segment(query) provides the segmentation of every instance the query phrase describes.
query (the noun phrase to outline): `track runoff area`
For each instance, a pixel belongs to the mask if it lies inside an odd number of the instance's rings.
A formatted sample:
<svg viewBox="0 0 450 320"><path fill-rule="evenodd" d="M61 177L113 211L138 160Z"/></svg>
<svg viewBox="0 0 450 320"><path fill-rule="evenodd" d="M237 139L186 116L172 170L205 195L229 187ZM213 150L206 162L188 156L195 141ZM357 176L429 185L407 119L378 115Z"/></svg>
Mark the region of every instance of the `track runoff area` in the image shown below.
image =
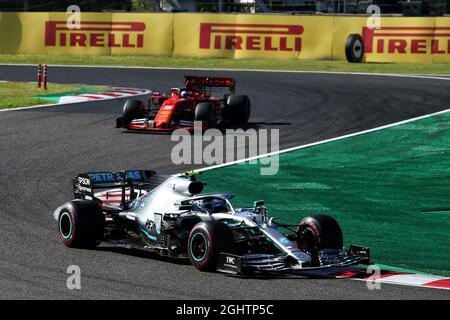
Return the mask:
<svg viewBox="0 0 450 320"><path fill-rule="evenodd" d="M236 195L235 204L239 206L248 206L255 200L264 199L271 213L277 220L292 224L298 223L299 218L307 215L332 213L342 226L347 246L353 243L363 244L371 248L372 259L382 271L376 275L372 269L364 270L361 266L340 274L332 274L337 277L358 279L380 284L384 283L450 289L450 258L447 251L450 246L450 227L448 195L448 147L450 143L450 109L440 112L365 131L238 161L233 163L200 169L202 180L206 182L208 192L232 189ZM272 162L274 157L279 166L277 175L265 175L260 173Z"/></svg>

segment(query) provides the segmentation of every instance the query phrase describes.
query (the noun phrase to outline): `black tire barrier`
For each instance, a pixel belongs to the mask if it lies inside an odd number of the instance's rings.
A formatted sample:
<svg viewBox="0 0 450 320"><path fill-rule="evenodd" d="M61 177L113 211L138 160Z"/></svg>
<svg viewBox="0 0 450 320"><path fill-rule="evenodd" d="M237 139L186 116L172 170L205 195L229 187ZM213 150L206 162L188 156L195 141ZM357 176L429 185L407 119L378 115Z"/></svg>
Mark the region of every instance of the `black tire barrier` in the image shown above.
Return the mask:
<svg viewBox="0 0 450 320"><path fill-rule="evenodd" d="M358 34L350 34L346 41L345 47L345 51L346 57L348 62L355 63L360 63L364 61L365 55L364 41L362 37Z"/></svg>

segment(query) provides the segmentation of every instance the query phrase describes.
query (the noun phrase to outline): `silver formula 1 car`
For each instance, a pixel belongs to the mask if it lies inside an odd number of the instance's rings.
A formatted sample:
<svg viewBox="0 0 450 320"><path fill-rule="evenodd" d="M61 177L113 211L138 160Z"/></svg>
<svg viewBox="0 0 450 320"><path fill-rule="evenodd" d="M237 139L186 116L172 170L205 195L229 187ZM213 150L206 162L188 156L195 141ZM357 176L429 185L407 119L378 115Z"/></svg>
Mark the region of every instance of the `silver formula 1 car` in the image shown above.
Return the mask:
<svg viewBox="0 0 450 320"><path fill-rule="evenodd" d="M335 219L325 215L318 215L305 218L297 225L280 224L269 217L263 201L257 201L250 207L234 208L230 202L234 195L228 192L216 193L202 193L204 184L196 179L196 174L191 172L178 176L160 176L150 170L131 170L116 173L104 172L94 172L79 174L73 181L75 199L59 207L53 214L57 221L60 239L66 246L76 248L92 248L101 243L156 252L161 255L176 258L188 258L194 267L203 271L219 271L239 275L249 275L261 272L274 272L297 273L334 268L340 268L360 263L369 263L369 249L361 246L351 245L348 250L344 250L342 232Z"/></svg>

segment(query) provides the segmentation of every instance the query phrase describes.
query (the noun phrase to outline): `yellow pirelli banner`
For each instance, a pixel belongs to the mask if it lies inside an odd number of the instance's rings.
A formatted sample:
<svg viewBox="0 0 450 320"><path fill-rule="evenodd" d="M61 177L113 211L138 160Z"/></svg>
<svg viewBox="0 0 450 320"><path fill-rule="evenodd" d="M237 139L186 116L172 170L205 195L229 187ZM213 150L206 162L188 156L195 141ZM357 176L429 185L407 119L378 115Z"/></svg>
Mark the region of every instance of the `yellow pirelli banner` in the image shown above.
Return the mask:
<svg viewBox="0 0 450 320"><path fill-rule="evenodd" d="M174 26L174 40L175 44L174 55L179 56L214 57L221 57L241 59L250 59L254 58L265 59L331 59L331 52L333 17L294 16L289 15L256 15L240 14L236 15L222 14L192 14L186 13L175 15Z"/></svg>
<svg viewBox="0 0 450 320"><path fill-rule="evenodd" d="M21 54L78 55L132 55L202 57L216 57L240 59L283 59L346 60L345 45L350 34L357 34L363 37L365 48L365 62L429 63L433 62L450 63L450 17L425 17L421 18L405 17L381 17L375 25L372 18L357 16L319 16L239 14L143 13L81 13L80 25L76 28L67 23L68 17L67 13L0 13L0 53Z"/></svg>
<svg viewBox="0 0 450 320"><path fill-rule="evenodd" d="M393 17L381 17L378 26L373 26L367 23L368 18L348 17L336 17L334 25L335 30L333 40L333 58L337 60L345 59L345 41L347 36L354 33L362 35L364 41L366 61L371 62L425 63L438 62L450 62L450 18L415 18Z"/></svg>
<svg viewBox="0 0 450 320"><path fill-rule="evenodd" d="M173 14L141 14L109 13L81 13L80 23L75 27L66 21L68 17L66 13L0 13L0 53L67 55L171 55L173 50Z"/></svg>
<svg viewBox="0 0 450 320"><path fill-rule="evenodd" d="M234 15L212 14L176 14L174 21L174 56L217 57L244 59L286 59L345 60L345 43L350 34L359 34L364 38L366 62L374 62L423 63L440 62L450 62L450 17L437 18L431 17L414 18L398 17L381 17L375 25L371 17L334 16L253 15L243 14Z"/></svg>

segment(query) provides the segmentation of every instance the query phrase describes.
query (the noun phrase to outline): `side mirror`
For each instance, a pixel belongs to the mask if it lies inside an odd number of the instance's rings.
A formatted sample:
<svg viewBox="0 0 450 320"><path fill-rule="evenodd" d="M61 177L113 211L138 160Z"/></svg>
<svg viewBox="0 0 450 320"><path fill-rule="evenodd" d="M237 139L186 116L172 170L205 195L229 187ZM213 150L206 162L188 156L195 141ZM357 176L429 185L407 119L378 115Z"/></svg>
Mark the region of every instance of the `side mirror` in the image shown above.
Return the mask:
<svg viewBox="0 0 450 320"><path fill-rule="evenodd" d="M265 202L264 200L257 200L256 202L255 200L253 205L255 208L258 207L263 206Z"/></svg>

